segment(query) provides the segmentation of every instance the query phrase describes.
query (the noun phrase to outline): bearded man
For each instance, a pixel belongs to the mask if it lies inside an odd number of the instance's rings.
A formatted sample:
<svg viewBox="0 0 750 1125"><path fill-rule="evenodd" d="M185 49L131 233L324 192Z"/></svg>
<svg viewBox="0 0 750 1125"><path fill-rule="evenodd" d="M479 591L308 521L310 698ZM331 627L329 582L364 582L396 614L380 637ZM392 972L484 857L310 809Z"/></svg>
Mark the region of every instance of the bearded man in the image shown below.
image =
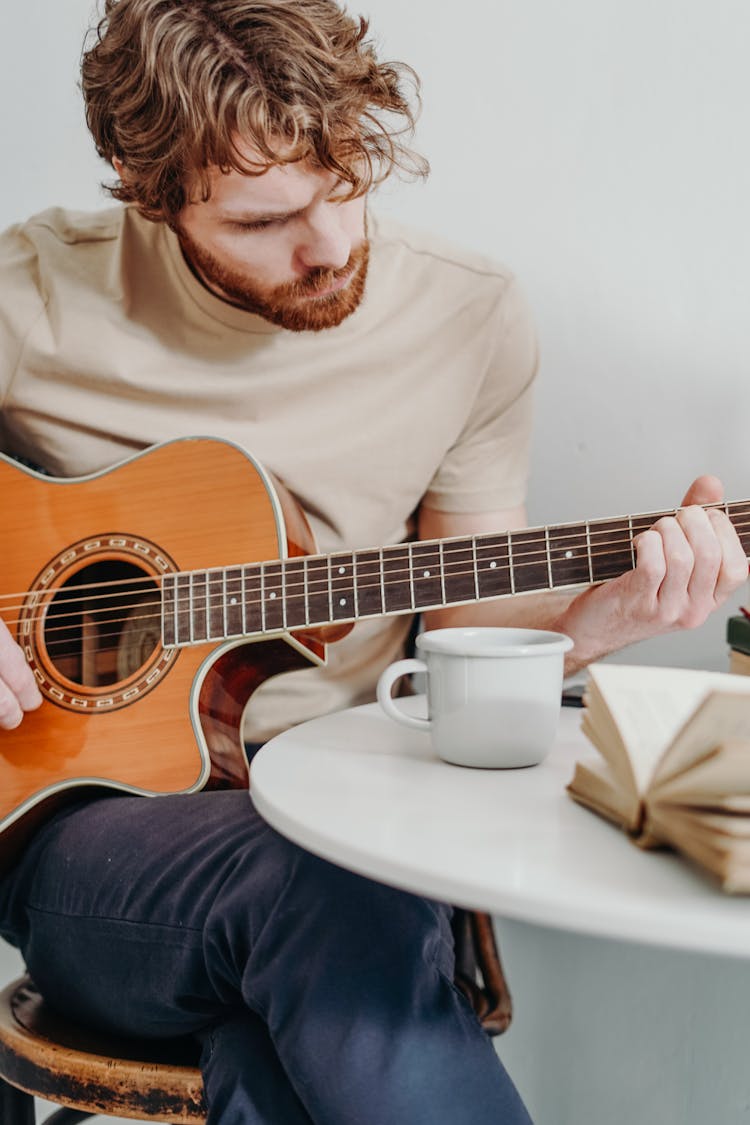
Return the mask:
<svg viewBox="0 0 750 1125"><path fill-rule="evenodd" d="M281 479L307 513L321 550L332 551L522 527L536 349L532 320L516 280L505 266L378 218L369 205L373 188L394 170L423 176L427 165L403 143L414 117L410 68L378 60L363 20L352 19L331 0L106 0L103 18L83 57L82 84L88 123L98 149L118 175L111 191L121 205L92 215L52 209L9 230L0 240L0 375L3 450L60 477L93 475L153 444L202 432L244 446ZM238 790L144 798L87 792L46 821L0 886L0 922L48 1000L93 1026L140 1036L198 1035L210 1122L294 1125L520 1125L530 1118L483 1030L454 983L449 907L377 885L325 863L274 834ZM568 671L628 642L703 620L747 577L747 559L726 516L696 505L720 499L720 483L700 477L680 513L638 536L635 568L609 582L566 596L514 599L431 611L428 624L531 624L563 630L575 640ZM364 622L330 651L329 665L278 677L259 689L247 714L245 737L256 745L293 722L372 699L381 669L403 653L411 621L402 615ZM23 654L4 624L0 632L0 727L14 730L42 699Z"/></svg>

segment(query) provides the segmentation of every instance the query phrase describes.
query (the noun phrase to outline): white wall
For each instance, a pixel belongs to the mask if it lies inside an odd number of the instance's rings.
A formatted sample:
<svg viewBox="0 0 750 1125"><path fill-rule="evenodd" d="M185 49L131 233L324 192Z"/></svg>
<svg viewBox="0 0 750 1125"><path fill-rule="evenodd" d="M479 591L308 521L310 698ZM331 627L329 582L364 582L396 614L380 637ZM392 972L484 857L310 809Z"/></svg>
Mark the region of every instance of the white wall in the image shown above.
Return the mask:
<svg viewBox="0 0 750 1125"><path fill-rule="evenodd" d="M745 331L750 251L750 150L744 140L750 90L745 47L750 30L750 11L743 0L579 0L563 6L551 0L408 0L372 0L364 7L384 54L410 61L423 78L424 108L418 139L434 170L428 184L388 187L381 195L380 207L508 261L522 278L536 310L543 356L530 504L533 524L658 510L677 503L693 476L708 470L723 477L730 500L750 496L746 447L750 413L750 335ZM6 11L0 46L1 151L0 226L52 203L84 208L107 205L97 183L105 174L86 133L76 81L81 40L95 6L94 0L29 0ZM725 666L723 613L701 631L639 645L626 656L646 661Z"/></svg>

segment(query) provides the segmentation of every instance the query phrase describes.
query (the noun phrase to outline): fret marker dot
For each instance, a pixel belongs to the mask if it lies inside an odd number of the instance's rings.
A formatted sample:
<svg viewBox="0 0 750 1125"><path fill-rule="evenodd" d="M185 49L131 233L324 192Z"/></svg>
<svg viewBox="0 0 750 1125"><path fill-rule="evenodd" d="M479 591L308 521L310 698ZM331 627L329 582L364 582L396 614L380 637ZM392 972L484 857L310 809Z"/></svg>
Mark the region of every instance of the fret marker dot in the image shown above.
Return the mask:
<svg viewBox="0 0 750 1125"><path fill-rule="evenodd" d="M492 561L490 564L490 568L494 570L497 566L497 562L496 561Z"/></svg>
<svg viewBox="0 0 750 1125"><path fill-rule="evenodd" d="M423 573L423 577L425 578L429 578L430 576L430 572L429 570L425 570Z"/></svg>
<svg viewBox="0 0 750 1125"><path fill-rule="evenodd" d="M237 603L237 599L238 598L234 597L230 599L230 604L232 605L236 605Z"/></svg>
<svg viewBox="0 0 750 1125"><path fill-rule="evenodd" d="M341 598L339 603L342 607L346 605L346 600L345 598Z"/></svg>
<svg viewBox="0 0 750 1125"><path fill-rule="evenodd" d="M568 559L572 559L573 557L573 551L568 549L565 553L565 558Z"/></svg>
<svg viewBox="0 0 750 1125"><path fill-rule="evenodd" d="M270 600L271 599L275 599L277 595L276 594L275 592L271 592L269 595Z"/></svg>
<svg viewBox="0 0 750 1125"><path fill-rule="evenodd" d="M339 574L345 574L346 570L346 568L342 566L340 567L339 568Z"/></svg>

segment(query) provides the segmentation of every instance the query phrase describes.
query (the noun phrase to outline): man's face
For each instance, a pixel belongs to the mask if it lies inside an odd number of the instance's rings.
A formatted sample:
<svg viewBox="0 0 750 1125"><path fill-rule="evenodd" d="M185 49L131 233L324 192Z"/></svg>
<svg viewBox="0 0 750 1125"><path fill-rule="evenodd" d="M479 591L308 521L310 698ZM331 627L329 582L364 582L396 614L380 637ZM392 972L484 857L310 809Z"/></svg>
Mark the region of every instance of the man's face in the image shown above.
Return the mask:
<svg viewBox="0 0 750 1125"><path fill-rule="evenodd" d="M333 175L302 162L271 167L260 176L251 176L211 169L211 198L187 205L180 214L175 228L185 257L199 278L219 296L280 326L294 331L319 330L337 325L357 308L363 296L368 262L364 197L342 202L345 191ZM254 150L247 148L242 154L252 160Z"/></svg>

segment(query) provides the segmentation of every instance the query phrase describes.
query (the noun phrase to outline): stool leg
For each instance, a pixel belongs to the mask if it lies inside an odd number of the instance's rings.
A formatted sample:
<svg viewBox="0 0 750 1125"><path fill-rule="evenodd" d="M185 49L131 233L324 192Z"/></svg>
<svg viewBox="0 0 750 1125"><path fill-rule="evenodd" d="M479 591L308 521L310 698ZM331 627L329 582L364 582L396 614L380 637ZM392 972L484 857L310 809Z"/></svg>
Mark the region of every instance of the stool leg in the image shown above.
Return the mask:
<svg viewBox="0 0 750 1125"><path fill-rule="evenodd" d="M34 1099L32 1095L14 1087L4 1081L0 1080L0 1122L4 1125L35 1125Z"/></svg>
<svg viewBox="0 0 750 1125"><path fill-rule="evenodd" d="M75 1125L95 1115L89 1112L63 1107L53 1113L45 1119L43 1125Z"/></svg>

